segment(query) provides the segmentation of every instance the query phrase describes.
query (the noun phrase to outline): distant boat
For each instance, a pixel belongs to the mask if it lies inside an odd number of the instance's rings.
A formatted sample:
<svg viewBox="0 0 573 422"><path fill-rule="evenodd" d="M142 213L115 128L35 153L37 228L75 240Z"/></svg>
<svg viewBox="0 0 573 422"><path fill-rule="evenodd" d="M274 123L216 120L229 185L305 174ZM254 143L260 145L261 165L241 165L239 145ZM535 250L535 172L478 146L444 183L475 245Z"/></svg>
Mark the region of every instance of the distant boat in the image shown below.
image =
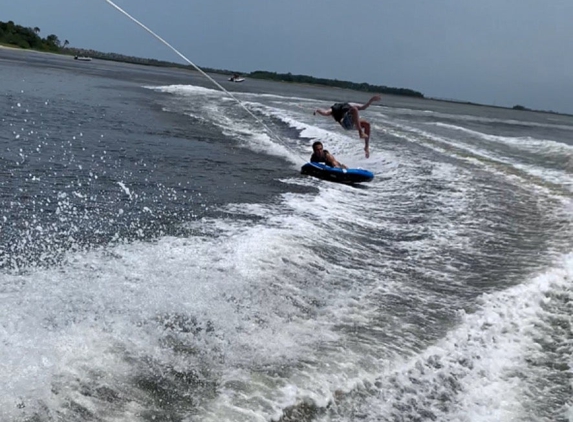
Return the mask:
<svg viewBox="0 0 573 422"><path fill-rule="evenodd" d="M85 56L77 56L77 54L74 58L75 60L86 61L90 61L93 60L89 57Z"/></svg>
<svg viewBox="0 0 573 422"><path fill-rule="evenodd" d="M232 75L228 80L232 82L242 82L246 79L244 78L243 78L238 75Z"/></svg>

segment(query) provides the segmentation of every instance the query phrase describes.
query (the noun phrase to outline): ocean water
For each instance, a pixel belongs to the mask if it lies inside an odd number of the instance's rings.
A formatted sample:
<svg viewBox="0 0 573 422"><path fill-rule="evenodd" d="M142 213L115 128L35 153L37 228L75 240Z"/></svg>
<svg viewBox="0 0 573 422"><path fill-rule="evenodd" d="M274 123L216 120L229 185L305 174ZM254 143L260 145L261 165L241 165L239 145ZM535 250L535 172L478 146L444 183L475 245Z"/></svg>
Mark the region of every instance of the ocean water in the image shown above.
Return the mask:
<svg viewBox="0 0 573 422"><path fill-rule="evenodd" d="M356 133L343 131L332 119L312 115L313 109L339 101L366 101L370 95L342 90L250 80L235 85L213 74L254 116L195 72L98 61L78 62L66 57L0 49L0 303L0 421L573 421L573 117L387 96L361 114L373 124L370 159L366 159ZM343 163L375 172L374 182L357 187L329 183L298 174L318 139Z"/></svg>

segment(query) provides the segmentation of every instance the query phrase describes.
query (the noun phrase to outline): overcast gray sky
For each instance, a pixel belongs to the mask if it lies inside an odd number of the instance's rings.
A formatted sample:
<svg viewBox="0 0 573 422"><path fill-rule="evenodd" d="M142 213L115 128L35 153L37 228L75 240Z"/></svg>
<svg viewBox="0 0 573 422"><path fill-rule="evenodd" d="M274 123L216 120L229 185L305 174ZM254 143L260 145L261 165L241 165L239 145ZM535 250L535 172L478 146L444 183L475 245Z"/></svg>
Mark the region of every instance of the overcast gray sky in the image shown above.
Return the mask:
<svg viewBox="0 0 573 422"><path fill-rule="evenodd" d="M567 0L290 0L112 0L118 5L157 33L197 65L212 68L244 71L265 70L415 89L427 96L507 106L519 104L531 108L573 113L573 0ZM178 62L183 61L169 49L102 0L0 0L0 20L41 29L41 36L56 34L61 41L69 40L70 46Z"/></svg>

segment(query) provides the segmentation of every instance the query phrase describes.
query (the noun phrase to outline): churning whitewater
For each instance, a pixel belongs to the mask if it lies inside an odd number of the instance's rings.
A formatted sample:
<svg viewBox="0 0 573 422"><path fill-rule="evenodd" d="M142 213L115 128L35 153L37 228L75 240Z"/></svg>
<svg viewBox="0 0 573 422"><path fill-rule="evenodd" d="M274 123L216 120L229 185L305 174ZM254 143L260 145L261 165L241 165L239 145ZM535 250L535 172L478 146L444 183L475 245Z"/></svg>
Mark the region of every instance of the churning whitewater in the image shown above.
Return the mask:
<svg viewBox="0 0 573 422"><path fill-rule="evenodd" d="M364 159L363 143L328 119L313 117L312 110L343 100L360 102L370 96L365 93L253 80L233 85L222 75L212 76L250 111L193 72L98 61L78 63L63 57L0 49L0 65L3 77L1 110L0 247L0 414L3 421L459 421L572 421L573 151L573 117L389 96L362 113L373 125L370 159ZM375 172L374 181L357 187L331 183L299 174L317 139L343 163Z"/></svg>

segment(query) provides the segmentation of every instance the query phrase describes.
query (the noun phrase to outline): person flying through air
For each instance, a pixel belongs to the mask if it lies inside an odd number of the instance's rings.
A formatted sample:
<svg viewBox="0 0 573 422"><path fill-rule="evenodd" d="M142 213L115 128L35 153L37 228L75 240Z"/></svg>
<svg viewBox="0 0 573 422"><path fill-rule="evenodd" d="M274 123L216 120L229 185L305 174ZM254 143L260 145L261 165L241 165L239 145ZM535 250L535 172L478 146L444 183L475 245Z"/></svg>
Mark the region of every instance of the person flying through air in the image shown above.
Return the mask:
<svg viewBox="0 0 573 422"><path fill-rule="evenodd" d="M381 97L380 95L374 95L366 104L348 103L336 103L328 109L316 109L313 115L319 114L323 116L331 116L346 130L350 130L354 129L358 130L359 137L365 141L365 147L364 149L366 158L369 158L369 142L371 130L371 126L369 122L360 118L359 111L367 108L375 101L379 101Z"/></svg>

